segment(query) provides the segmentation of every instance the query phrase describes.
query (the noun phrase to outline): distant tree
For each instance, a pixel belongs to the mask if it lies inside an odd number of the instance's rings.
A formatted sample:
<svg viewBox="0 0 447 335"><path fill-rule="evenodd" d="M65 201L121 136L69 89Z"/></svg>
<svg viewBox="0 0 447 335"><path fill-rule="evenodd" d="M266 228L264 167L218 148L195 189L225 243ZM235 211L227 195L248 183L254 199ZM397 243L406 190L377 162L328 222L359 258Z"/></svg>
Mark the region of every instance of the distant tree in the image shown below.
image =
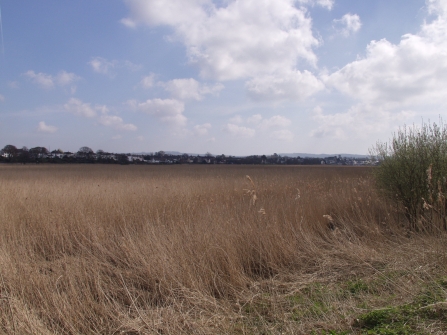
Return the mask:
<svg viewBox="0 0 447 335"><path fill-rule="evenodd" d="M156 153L156 156L161 157L165 156L165 152L164 151L160 151Z"/></svg>
<svg viewBox="0 0 447 335"><path fill-rule="evenodd" d="M47 154L49 153L47 149L44 147L36 147L29 149L29 152L35 154Z"/></svg>
<svg viewBox="0 0 447 335"><path fill-rule="evenodd" d="M2 153L7 155L7 157L10 162L17 156L18 150L14 145L7 145L2 149Z"/></svg>
<svg viewBox="0 0 447 335"><path fill-rule="evenodd" d="M28 149L25 145L20 151L20 156L19 158L20 162L24 164L30 161L30 154Z"/></svg>
<svg viewBox="0 0 447 335"><path fill-rule="evenodd" d="M129 160L127 155L124 154L120 154L115 156L117 157L117 162L120 164L129 164Z"/></svg>
<svg viewBox="0 0 447 335"><path fill-rule="evenodd" d="M95 152L99 155L103 155L105 152L101 149L99 149Z"/></svg>
<svg viewBox="0 0 447 335"><path fill-rule="evenodd" d="M29 148L29 153L31 161L32 160L37 160L40 158L42 158L49 153L47 149L44 147L34 147L30 149Z"/></svg>
<svg viewBox="0 0 447 335"><path fill-rule="evenodd" d="M13 157L17 154L17 147L15 145L9 144L7 146L6 144L2 151L6 154L8 154L8 156Z"/></svg>
<svg viewBox="0 0 447 335"><path fill-rule="evenodd" d="M88 154L92 154L93 152L94 151L90 148L86 146L84 146L80 148L78 152L79 153Z"/></svg>

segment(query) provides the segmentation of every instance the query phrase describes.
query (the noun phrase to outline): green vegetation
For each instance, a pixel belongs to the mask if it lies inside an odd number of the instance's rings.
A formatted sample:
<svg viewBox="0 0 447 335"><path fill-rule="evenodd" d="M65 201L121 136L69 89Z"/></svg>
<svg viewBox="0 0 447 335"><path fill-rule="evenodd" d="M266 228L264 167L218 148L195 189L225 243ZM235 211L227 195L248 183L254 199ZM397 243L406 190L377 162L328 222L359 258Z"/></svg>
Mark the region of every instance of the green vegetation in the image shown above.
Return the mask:
<svg viewBox="0 0 447 335"><path fill-rule="evenodd" d="M362 330L362 334L397 335L430 334L427 330L429 325L436 328L441 331L447 331L447 327L446 323L447 319L447 299L445 280L442 279L431 283L425 287L419 295L410 303L404 305L373 310L358 317L354 325Z"/></svg>
<svg viewBox="0 0 447 335"><path fill-rule="evenodd" d="M377 143L376 147L371 150L373 155L381 161L381 165L375 171L376 182L380 190L399 210L403 211L412 230L435 231L439 229L447 230L447 204L446 200L447 190L446 178L447 174L447 126L440 121L440 125L422 123L421 127L404 127L398 130L390 143Z"/></svg>

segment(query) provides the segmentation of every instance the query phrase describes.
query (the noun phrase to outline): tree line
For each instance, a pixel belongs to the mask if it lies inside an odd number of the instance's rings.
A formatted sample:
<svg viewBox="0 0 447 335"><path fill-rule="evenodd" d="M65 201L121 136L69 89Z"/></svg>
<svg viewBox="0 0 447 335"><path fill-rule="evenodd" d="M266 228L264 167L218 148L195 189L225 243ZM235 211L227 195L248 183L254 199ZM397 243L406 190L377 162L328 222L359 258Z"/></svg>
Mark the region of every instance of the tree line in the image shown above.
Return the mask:
<svg viewBox="0 0 447 335"><path fill-rule="evenodd" d="M4 147L0 152L0 162L7 163L93 163L116 164L257 164L309 165L331 164L344 165L352 165L355 163L353 159L345 158L338 156L322 158L308 157L294 157L282 156L275 153L272 155L250 155L248 156L214 155L208 152L204 155L176 154L171 154L161 151L142 154L120 153L110 153L100 149L95 152L89 147L85 146L81 147L77 152L65 152L60 149L51 151L44 147L37 147L29 148L25 147L19 148L9 144Z"/></svg>

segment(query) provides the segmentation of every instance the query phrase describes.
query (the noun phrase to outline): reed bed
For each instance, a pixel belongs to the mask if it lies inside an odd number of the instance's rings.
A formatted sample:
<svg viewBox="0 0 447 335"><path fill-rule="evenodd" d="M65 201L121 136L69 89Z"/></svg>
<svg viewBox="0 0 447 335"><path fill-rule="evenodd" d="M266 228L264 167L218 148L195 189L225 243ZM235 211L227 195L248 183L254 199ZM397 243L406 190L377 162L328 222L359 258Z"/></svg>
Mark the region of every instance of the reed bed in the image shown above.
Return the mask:
<svg viewBox="0 0 447 335"><path fill-rule="evenodd" d="M403 216L377 196L371 177L371 168L340 167L216 166L100 166L96 165L34 166L0 165L0 332L8 334L306 334L333 329L362 333L354 327L356 314L381 306L389 299L402 304L415 297L423 283L446 274L445 236L416 235L404 230ZM361 291L362 296L350 294L349 284L360 279L375 289ZM443 328L433 326L433 335Z"/></svg>

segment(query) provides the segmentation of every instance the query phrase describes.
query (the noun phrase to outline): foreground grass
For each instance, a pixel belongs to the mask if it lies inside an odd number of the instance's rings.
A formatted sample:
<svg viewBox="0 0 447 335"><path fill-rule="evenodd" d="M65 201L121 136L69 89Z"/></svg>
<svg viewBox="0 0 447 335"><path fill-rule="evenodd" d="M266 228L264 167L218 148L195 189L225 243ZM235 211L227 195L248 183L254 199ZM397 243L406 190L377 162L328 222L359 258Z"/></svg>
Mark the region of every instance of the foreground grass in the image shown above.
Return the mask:
<svg viewBox="0 0 447 335"><path fill-rule="evenodd" d="M446 334L446 296L447 258L445 236L413 235L404 229L402 216L376 196L368 168L183 166L161 167L133 166L0 166L0 333L16 334L311 334Z"/></svg>

